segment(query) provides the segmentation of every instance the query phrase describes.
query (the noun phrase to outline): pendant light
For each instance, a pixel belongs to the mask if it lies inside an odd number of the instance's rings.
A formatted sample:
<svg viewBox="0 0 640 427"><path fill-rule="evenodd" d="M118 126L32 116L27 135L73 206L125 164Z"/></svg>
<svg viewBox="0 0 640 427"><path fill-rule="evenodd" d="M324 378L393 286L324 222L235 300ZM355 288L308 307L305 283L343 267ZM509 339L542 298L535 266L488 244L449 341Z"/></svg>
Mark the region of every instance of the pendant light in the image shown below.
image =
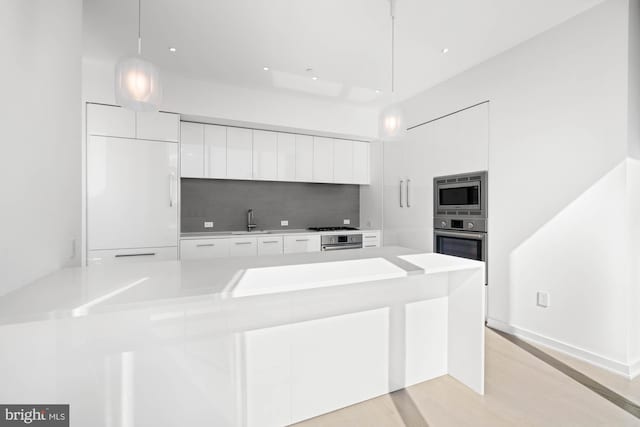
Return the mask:
<svg viewBox="0 0 640 427"><path fill-rule="evenodd" d="M138 0L138 55L121 59L117 64L115 70L115 94L116 102L123 107L135 111L157 111L162 100L162 89L159 72L155 65L141 58L142 47L141 28L141 0Z"/></svg>
<svg viewBox="0 0 640 427"><path fill-rule="evenodd" d="M389 0L390 4L391 26L391 92L390 105L382 110L379 121L379 134L381 139L391 141L399 139L405 131L404 115L402 109L395 101L395 0Z"/></svg>

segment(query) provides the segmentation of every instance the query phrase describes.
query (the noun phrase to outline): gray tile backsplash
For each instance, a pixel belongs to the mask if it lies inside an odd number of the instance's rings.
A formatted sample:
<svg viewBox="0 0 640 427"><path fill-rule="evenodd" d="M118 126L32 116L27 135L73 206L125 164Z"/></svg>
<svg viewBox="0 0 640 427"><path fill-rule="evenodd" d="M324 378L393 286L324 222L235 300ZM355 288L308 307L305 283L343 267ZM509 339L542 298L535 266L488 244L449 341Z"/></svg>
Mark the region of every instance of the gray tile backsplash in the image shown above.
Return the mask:
<svg viewBox="0 0 640 427"><path fill-rule="evenodd" d="M258 229L299 229L311 226L336 226L343 225L343 219L350 219L350 226L359 227L359 185L323 184L280 182L203 179L190 179L182 178L181 183L181 231L186 232L246 230L247 209L253 209ZM215 229L204 229L204 221L215 221ZM280 227L280 220L289 220L289 227Z"/></svg>

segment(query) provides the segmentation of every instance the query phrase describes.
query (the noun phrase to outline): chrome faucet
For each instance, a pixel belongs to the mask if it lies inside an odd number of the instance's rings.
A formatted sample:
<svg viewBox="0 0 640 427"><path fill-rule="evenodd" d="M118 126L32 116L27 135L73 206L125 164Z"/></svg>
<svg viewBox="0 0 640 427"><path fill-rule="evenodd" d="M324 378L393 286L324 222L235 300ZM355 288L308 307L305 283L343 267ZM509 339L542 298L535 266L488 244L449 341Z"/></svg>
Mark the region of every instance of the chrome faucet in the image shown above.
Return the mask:
<svg viewBox="0 0 640 427"><path fill-rule="evenodd" d="M247 212L247 231L251 232L252 230L256 228L255 219L253 209L249 209Z"/></svg>

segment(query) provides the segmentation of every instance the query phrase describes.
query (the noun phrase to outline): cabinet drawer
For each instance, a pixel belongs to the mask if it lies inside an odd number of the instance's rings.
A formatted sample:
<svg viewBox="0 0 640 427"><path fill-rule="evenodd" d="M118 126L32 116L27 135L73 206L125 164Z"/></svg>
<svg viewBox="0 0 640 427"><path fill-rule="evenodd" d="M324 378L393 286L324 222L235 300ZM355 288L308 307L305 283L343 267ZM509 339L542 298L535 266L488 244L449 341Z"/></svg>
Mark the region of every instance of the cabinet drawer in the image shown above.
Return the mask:
<svg viewBox="0 0 640 427"><path fill-rule="evenodd" d="M229 256L257 256L257 238L232 238L228 240L230 241L229 251Z"/></svg>
<svg viewBox="0 0 640 427"><path fill-rule="evenodd" d="M182 260L205 259L210 258L225 257L229 256L229 239L220 238L222 239L197 239L181 240L180 245L180 257Z"/></svg>
<svg viewBox="0 0 640 427"><path fill-rule="evenodd" d="M283 249L285 254L293 253L312 252L316 252L320 251L320 235L296 235L292 236L284 236L284 242Z"/></svg>
<svg viewBox="0 0 640 427"><path fill-rule="evenodd" d="M164 260L177 260L177 247L172 247L149 248L129 249L103 250L93 250L88 252L87 265L95 265L119 263L146 262Z"/></svg>
<svg viewBox="0 0 640 427"><path fill-rule="evenodd" d="M266 255L283 254L283 238L280 236L276 237L260 237L257 239L258 247L258 255Z"/></svg>
<svg viewBox="0 0 640 427"><path fill-rule="evenodd" d="M380 246L380 232L366 232L368 233L363 233L363 248L381 247Z"/></svg>

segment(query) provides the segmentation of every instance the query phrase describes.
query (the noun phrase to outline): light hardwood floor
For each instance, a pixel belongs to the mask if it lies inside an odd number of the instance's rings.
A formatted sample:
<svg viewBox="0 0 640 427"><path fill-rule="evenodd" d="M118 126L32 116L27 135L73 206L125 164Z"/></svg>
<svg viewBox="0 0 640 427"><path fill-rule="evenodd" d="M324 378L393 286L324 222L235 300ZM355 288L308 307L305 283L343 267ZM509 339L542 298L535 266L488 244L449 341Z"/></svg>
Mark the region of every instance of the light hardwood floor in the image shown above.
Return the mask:
<svg viewBox="0 0 640 427"><path fill-rule="evenodd" d="M640 426L640 420L508 341L491 330L486 329L486 395L479 396L451 377L445 376L413 386L405 390L380 397L297 424L296 427L384 427L406 426L411 427L436 426ZM640 380L631 382L599 369L596 380L637 402L640 389ZM588 375L592 375L597 368L582 371ZM564 363L570 364L567 356L562 355Z"/></svg>

